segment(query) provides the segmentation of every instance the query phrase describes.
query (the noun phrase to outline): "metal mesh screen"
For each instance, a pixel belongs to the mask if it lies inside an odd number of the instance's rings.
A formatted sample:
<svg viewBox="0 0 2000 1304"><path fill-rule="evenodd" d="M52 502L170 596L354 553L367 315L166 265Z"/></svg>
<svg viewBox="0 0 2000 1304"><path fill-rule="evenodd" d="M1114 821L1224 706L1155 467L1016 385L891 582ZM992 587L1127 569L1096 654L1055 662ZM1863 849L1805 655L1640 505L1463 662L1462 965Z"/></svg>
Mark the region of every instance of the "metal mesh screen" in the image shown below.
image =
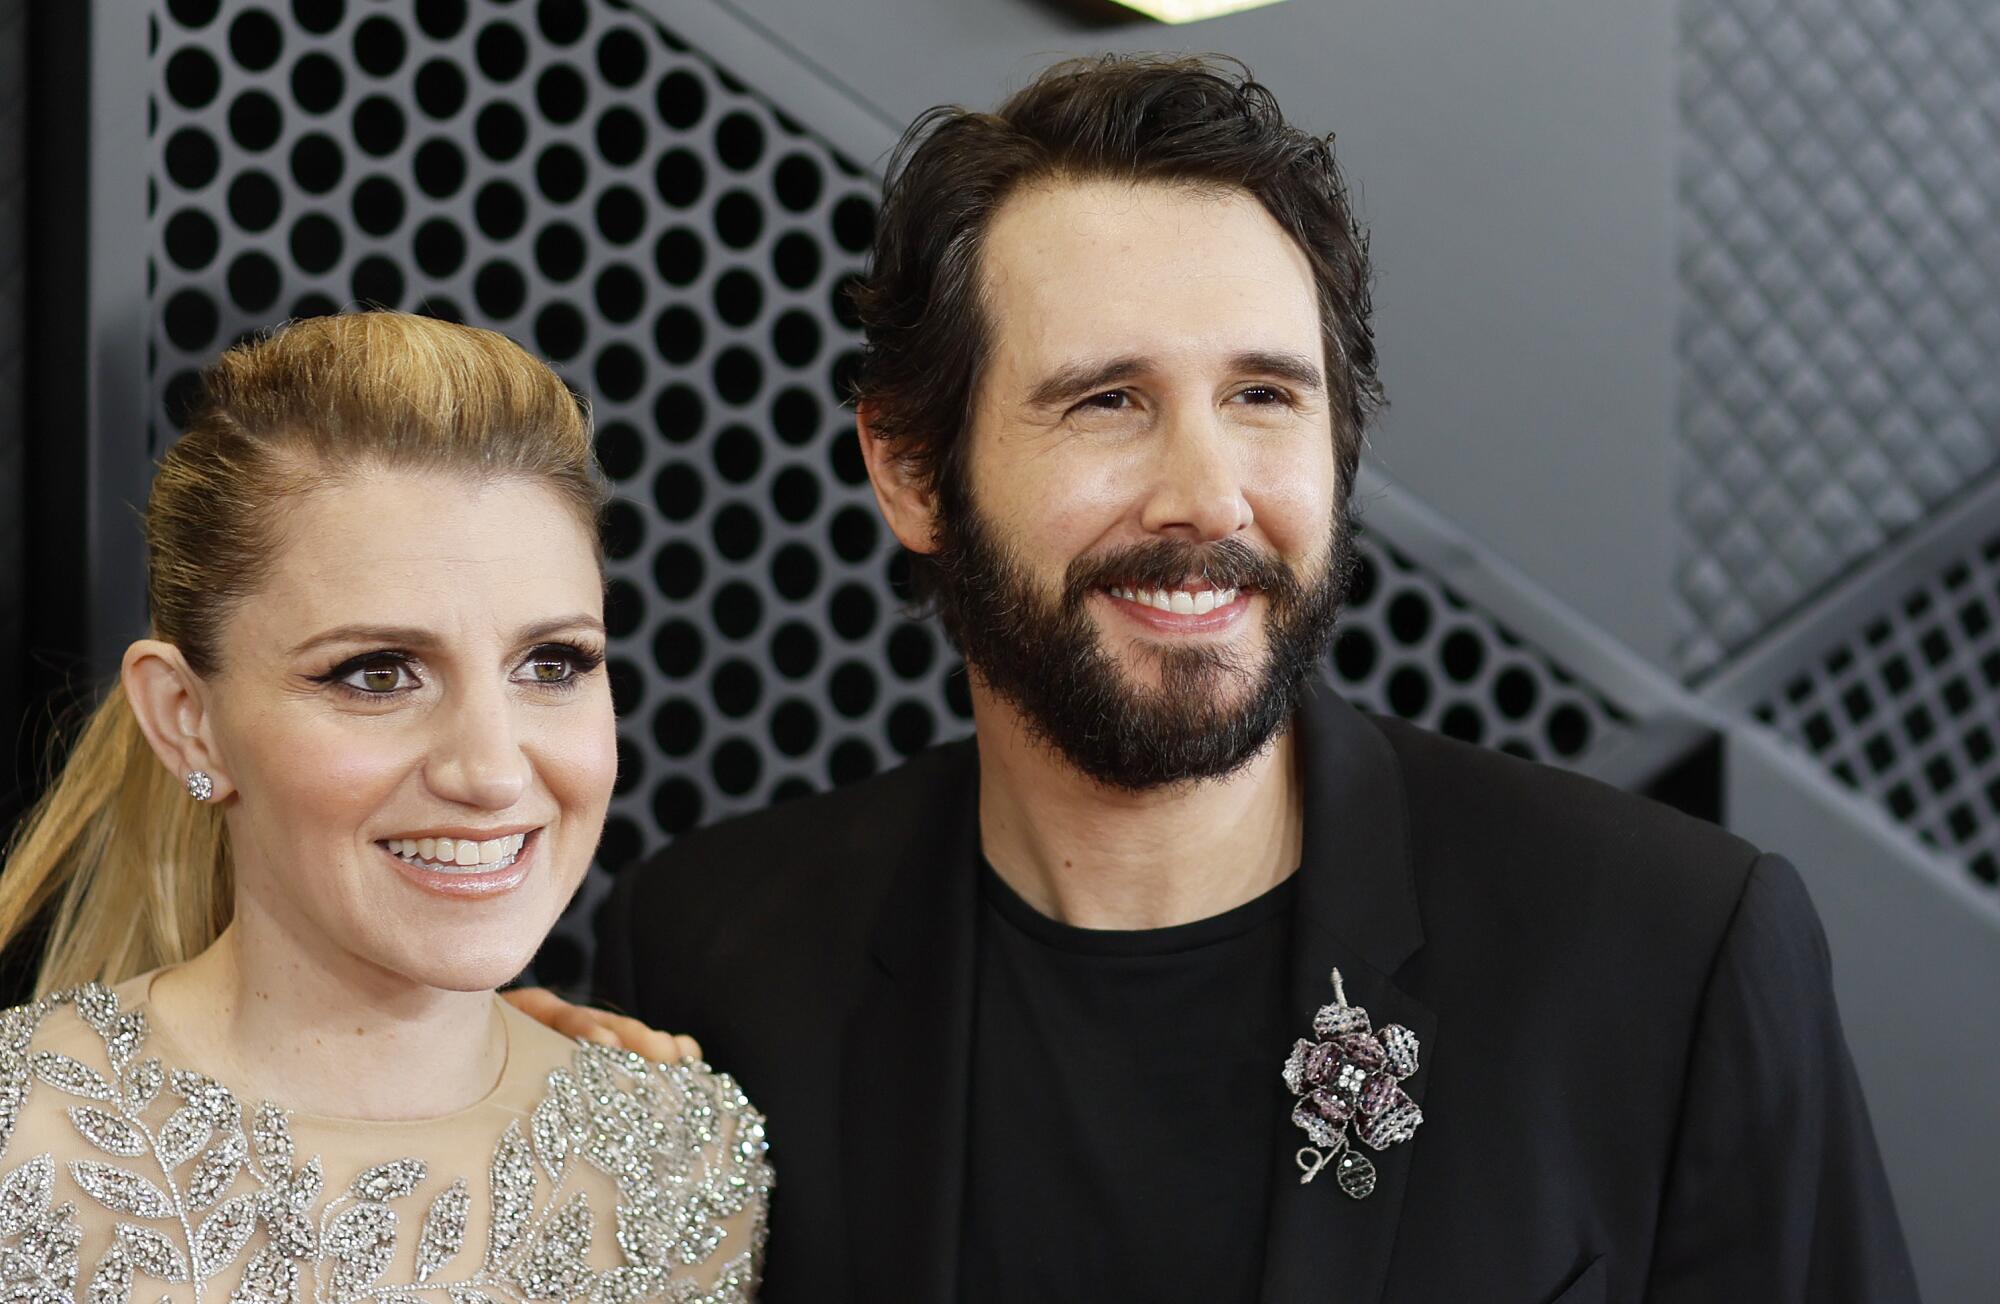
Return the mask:
<svg viewBox="0 0 2000 1304"><path fill-rule="evenodd" d="M1756 715L1815 756L1843 782L1876 800L1931 847L1962 860L1976 880L1991 888L2000 882L2000 533L1995 533L1863 625L1860 635L1833 648L1755 709Z"/></svg>
<svg viewBox="0 0 2000 1304"><path fill-rule="evenodd" d="M2000 7L1977 0L1689 0L1681 6L1680 322L1679 663L1690 672L1711 666L1994 466L2000 447L2000 51Z"/></svg>
<svg viewBox="0 0 2000 1304"><path fill-rule="evenodd" d="M240 331L362 303L432 312L507 331L551 359L596 406L600 456L620 495L609 519L611 673L620 719L620 775L598 867L536 964L542 981L573 983L587 967L589 917L615 874L682 830L871 773L970 727L962 670L931 626L905 619L892 577L896 553L870 497L848 417L835 401L858 340L840 297L872 235L872 181L774 106L644 13L615 3L424 0L398 7L298 0L285 7L200 0L154 0L151 292L155 440L172 437L197 367ZM1365 540L1366 561L1330 674L1359 703L1526 756L1569 761L1623 725L1623 714L1380 541Z"/></svg>
<svg viewBox="0 0 2000 1304"><path fill-rule="evenodd" d="M1363 556L1330 659L1331 677L1349 699L1368 710L1408 719L1451 737L1496 748L1524 758L1560 764L1572 762L1630 724L1627 714L1412 562L1391 545L1364 542Z"/></svg>

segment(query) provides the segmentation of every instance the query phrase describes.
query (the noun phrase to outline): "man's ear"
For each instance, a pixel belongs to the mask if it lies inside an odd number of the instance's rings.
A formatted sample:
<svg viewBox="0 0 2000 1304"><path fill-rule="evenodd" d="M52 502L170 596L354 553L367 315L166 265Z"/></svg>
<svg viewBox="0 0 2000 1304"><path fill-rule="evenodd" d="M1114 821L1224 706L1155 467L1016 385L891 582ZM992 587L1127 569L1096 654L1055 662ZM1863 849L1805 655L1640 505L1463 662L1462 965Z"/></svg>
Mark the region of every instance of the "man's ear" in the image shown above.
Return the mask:
<svg viewBox="0 0 2000 1304"><path fill-rule="evenodd" d="M145 737L159 759L178 780L197 770L209 774L213 787L213 799L219 800L234 790L227 769L214 744L204 686L175 645L155 639L142 639L130 644L122 659L120 677L122 689Z"/></svg>
<svg viewBox="0 0 2000 1304"><path fill-rule="evenodd" d="M874 413L871 405L864 401L856 405L856 427L862 455L882 515L902 546L913 553L928 555L936 551L936 502L934 493L905 457L901 456L890 441L878 435L872 425Z"/></svg>

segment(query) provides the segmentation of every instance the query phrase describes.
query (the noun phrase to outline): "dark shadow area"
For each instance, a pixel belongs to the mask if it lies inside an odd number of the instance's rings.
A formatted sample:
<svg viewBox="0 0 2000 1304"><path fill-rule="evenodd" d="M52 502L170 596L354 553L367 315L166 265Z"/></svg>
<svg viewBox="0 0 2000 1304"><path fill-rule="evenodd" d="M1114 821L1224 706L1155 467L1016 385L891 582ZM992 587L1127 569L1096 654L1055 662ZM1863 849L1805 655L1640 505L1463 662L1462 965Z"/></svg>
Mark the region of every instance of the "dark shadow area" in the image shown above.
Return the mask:
<svg viewBox="0 0 2000 1304"><path fill-rule="evenodd" d="M1721 735L1713 734L1679 760L1660 772L1638 790L1641 794L1708 822L1721 824L1723 820L1723 743Z"/></svg>
<svg viewBox="0 0 2000 1304"><path fill-rule="evenodd" d="M1110 0L1032 0L1036 7L1058 17L1075 31L1099 31L1151 23L1155 21Z"/></svg>

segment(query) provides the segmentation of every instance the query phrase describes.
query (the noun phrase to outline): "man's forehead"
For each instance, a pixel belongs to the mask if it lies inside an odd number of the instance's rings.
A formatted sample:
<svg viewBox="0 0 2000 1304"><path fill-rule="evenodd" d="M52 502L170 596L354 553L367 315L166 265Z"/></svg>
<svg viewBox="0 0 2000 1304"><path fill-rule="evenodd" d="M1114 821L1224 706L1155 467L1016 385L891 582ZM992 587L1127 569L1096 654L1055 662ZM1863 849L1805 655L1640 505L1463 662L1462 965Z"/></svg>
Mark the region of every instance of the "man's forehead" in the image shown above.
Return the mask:
<svg viewBox="0 0 2000 1304"><path fill-rule="evenodd" d="M1318 336L1317 298L1305 253L1248 192L1150 182L1052 181L1027 188L1004 203L989 230L982 270L987 307L1002 354L1142 353L1300 348Z"/></svg>

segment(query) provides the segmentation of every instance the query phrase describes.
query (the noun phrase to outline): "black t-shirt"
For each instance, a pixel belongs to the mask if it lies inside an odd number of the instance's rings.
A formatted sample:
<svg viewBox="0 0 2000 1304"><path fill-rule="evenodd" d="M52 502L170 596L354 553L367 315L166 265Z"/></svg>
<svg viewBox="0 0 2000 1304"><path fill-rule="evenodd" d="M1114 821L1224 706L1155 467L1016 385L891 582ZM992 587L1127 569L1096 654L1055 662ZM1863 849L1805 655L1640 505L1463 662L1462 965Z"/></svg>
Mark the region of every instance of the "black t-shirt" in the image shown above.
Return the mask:
<svg viewBox="0 0 2000 1304"><path fill-rule="evenodd" d="M1287 1108L1281 1069L1294 1032L1287 1028L1287 974L1295 876L1254 900L1218 916L1169 928L1134 931L1086 930L1051 921L1024 902L988 866L982 870L961 1286L964 1301L1090 1300L1253 1300L1261 1285L1269 1184Z"/></svg>

